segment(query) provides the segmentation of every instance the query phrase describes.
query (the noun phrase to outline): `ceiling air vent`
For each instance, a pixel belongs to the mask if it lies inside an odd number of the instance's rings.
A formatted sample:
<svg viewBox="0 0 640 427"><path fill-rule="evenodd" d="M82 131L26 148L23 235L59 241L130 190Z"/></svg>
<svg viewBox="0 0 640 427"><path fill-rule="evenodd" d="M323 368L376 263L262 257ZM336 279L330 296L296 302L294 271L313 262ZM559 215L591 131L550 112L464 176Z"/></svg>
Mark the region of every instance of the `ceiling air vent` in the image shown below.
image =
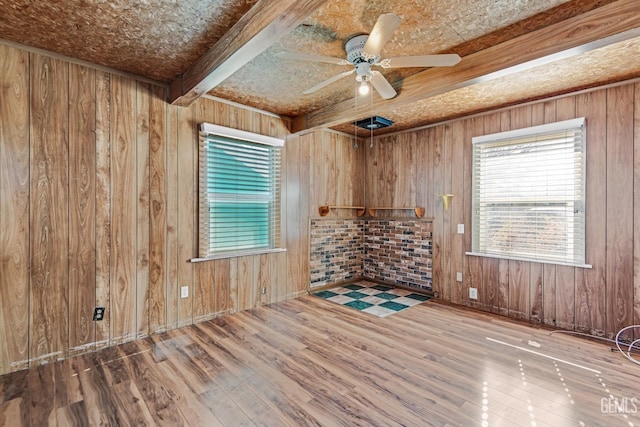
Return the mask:
<svg viewBox="0 0 640 427"><path fill-rule="evenodd" d="M393 121L379 116L372 116L374 117L367 118L356 122L356 126L369 130L375 130L387 127L393 124Z"/></svg>

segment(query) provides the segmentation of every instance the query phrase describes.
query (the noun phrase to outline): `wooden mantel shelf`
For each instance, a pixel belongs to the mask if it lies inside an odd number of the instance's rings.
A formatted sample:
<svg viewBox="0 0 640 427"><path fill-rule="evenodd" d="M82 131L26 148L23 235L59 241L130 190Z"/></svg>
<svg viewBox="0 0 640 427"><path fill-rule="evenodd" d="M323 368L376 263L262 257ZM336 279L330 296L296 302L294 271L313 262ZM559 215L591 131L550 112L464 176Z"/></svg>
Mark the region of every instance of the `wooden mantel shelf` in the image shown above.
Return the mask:
<svg viewBox="0 0 640 427"><path fill-rule="evenodd" d="M368 210L370 216L375 216L375 212L378 210L413 210L417 218L421 218L424 216L425 210L424 208L420 207L369 207Z"/></svg>
<svg viewBox="0 0 640 427"><path fill-rule="evenodd" d="M334 206L326 205L324 206L320 206L319 208L319 212L320 216L325 216L329 213L331 209L352 209L356 210L356 215L359 217L365 214L365 207L363 206Z"/></svg>

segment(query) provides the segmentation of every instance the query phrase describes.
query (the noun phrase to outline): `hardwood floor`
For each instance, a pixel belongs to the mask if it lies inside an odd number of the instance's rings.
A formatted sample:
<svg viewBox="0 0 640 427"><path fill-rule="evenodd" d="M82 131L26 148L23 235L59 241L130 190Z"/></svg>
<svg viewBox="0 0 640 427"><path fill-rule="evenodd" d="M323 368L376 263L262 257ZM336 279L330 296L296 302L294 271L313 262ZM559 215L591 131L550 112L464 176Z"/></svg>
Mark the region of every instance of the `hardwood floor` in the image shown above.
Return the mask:
<svg viewBox="0 0 640 427"><path fill-rule="evenodd" d="M467 426L477 425L576 426L640 426L640 369L604 343L518 324L496 316L456 308L429 301L383 319L308 295L297 299L235 314L52 364L0 377L0 424L8 426L81 425L254 426L346 425Z"/></svg>

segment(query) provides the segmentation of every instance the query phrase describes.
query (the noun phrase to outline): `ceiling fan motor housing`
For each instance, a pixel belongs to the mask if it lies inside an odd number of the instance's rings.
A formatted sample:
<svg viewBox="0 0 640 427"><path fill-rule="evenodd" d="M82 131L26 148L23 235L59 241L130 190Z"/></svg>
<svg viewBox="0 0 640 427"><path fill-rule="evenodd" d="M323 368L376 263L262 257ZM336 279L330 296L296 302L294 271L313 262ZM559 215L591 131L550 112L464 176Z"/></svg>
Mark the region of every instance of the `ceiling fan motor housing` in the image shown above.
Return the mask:
<svg viewBox="0 0 640 427"><path fill-rule="evenodd" d="M360 63L367 62L371 64L375 63L379 59L379 55L376 57L369 60L365 59L362 54L362 51L368 39L369 35L363 34L365 35L358 35L351 38L345 43L345 49L347 53L347 60L351 63L355 65Z"/></svg>

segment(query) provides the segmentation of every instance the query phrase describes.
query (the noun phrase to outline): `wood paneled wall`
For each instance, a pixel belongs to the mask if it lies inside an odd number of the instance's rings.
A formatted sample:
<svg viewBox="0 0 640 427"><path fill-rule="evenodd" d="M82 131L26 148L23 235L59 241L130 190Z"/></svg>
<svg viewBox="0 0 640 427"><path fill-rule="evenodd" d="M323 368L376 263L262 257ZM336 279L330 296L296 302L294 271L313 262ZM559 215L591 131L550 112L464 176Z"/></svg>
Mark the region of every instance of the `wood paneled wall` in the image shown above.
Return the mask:
<svg viewBox="0 0 640 427"><path fill-rule="evenodd" d="M284 120L204 98L186 109L166 104L164 88L0 44L0 374L145 336L229 313L294 297L307 290L309 279L309 217L317 217L319 205L422 206L434 221L434 289L443 299L522 319L610 336L623 326L640 322L640 249L636 251L635 242L640 242L640 85L629 84L523 106L406 133L375 138L372 149L367 142L355 149L352 136L326 131L290 136ZM465 256L471 245L471 140L473 136L583 116L587 117L587 260L594 268L588 269ZM282 227L286 252L191 263L197 248L197 123L206 122L287 138L283 161ZM107 307L104 321L92 322L94 306ZM449 210L444 210L440 194L455 194ZM479 300L468 300L468 287L478 287ZM333 210L329 216L355 216L355 211ZM180 287L189 286L189 298L180 298ZM457 224L465 224L465 235L456 234ZM407 211L389 211L388 216L408 215ZM464 281L455 282L457 271L463 272Z"/></svg>
<svg viewBox="0 0 640 427"><path fill-rule="evenodd" d="M288 137L287 123L272 116L205 99L186 109L166 104L164 88L0 44L0 374L145 336L209 318L296 296L308 288L308 217L316 213L318 204L341 203L364 197L364 185L355 170L364 164L364 154L359 158L350 138L327 131L289 138L284 149L282 219L287 252L192 263L197 254L197 202L198 122L208 122L279 137ZM92 320L94 306L106 306L105 319L99 323ZM189 286L189 298L180 299L180 287Z"/></svg>
<svg viewBox="0 0 640 427"><path fill-rule="evenodd" d="M424 206L428 217L434 217L434 290L445 300L521 319L594 334L612 336L622 327L640 322L640 84L627 84L495 112L411 132L376 138L373 149L367 149L367 205ZM472 137L492 133L569 119L586 116L587 124L587 262L594 268L586 269L539 263L493 259L465 255L471 248L471 187ZM441 197L444 193L454 195L449 209L445 211ZM468 300L469 287L478 288L478 301ZM464 224L466 233L457 235L457 224ZM463 272L463 282L456 282L456 272Z"/></svg>

